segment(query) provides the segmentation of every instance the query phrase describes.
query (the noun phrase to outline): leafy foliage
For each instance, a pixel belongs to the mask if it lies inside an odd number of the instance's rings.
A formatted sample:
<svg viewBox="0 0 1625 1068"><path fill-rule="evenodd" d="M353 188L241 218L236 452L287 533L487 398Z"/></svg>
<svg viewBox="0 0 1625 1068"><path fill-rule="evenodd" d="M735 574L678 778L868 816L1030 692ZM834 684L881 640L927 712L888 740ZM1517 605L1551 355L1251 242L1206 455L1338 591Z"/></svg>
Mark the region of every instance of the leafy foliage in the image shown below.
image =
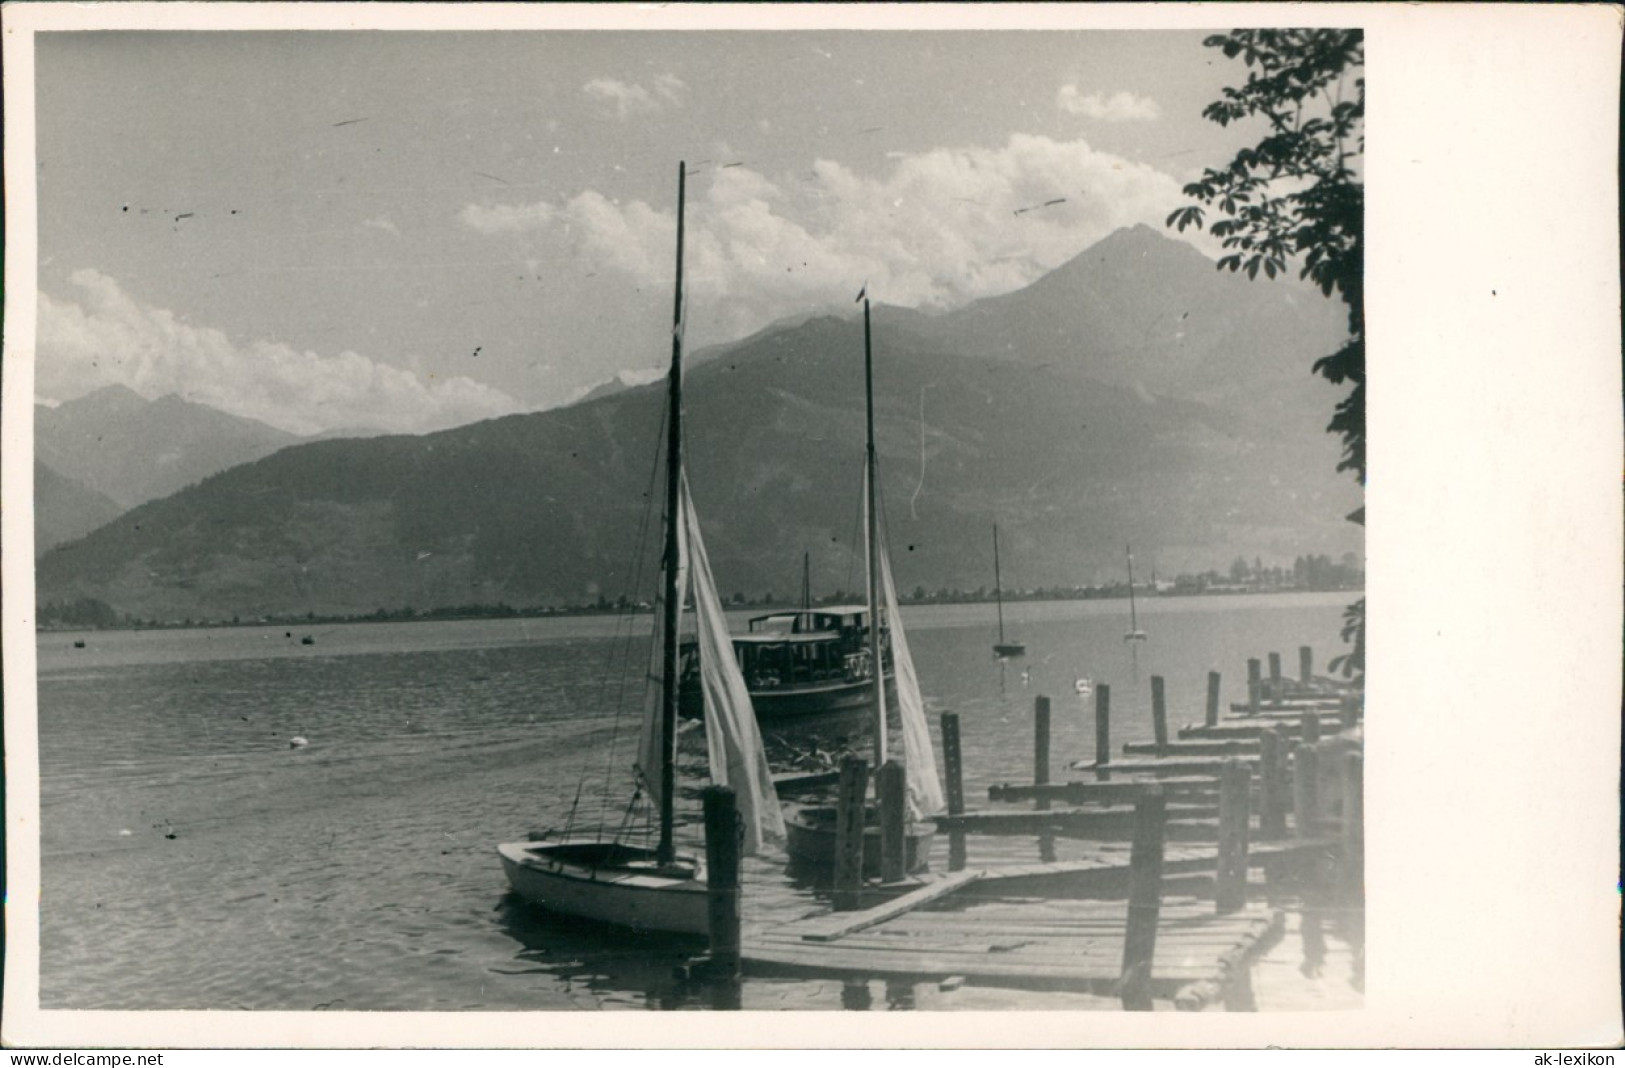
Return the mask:
<svg viewBox="0 0 1625 1068"><path fill-rule="evenodd" d="M1245 85L1223 89L1223 98L1204 108L1203 116L1224 126L1253 117L1263 117L1268 128L1257 144L1240 150L1226 167L1206 169L1201 179L1185 186L1184 193L1198 203L1177 208L1167 219L1168 226L1203 228L1210 208L1223 215L1208 227L1228 251L1217 264L1220 269L1273 278L1301 256L1301 275L1348 305L1350 339L1342 348L1315 361L1313 370L1335 384L1352 383L1354 388L1337 406L1327 431L1341 435L1345 451L1338 470L1351 470L1365 483L1363 259L1363 183L1358 167L1364 152L1363 31L1327 29L1248 30L1210 36L1203 44L1242 59L1249 70Z"/></svg>
<svg viewBox="0 0 1625 1068"><path fill-rule="evenodd" d="M1221 125L1262 117L1267 129L1257 144L1239 150L1226 168L1209 168L1183 191L1197 203L1178 208L1166 219L1167 226L1203 228L1210 208L1223 215L1208 227L1228 252L1218 262L1219 269L1273 278L1301 256L1300 275L1347 305L1349 338L1339 350L1315 360L1313 370L1334 384L1352 383L1352 389L1336 406L1327 430L1340 436L1345 449L1337 470L1352 470L1362 485L1366 482L1364 309L1363 304L1363 183L1359 168L1364 146L1363 32L1357 29L1244 29L1208 37L1203 43L1243 62L1249 71L1245 85L1223 89L1223 98L1204 108L1204 117ZM1333 662L1347 676L1364 674L1364 599L1346 610L1342 635L1352 648ZM1348 518L1363 525L1363 508Z"/></svg>

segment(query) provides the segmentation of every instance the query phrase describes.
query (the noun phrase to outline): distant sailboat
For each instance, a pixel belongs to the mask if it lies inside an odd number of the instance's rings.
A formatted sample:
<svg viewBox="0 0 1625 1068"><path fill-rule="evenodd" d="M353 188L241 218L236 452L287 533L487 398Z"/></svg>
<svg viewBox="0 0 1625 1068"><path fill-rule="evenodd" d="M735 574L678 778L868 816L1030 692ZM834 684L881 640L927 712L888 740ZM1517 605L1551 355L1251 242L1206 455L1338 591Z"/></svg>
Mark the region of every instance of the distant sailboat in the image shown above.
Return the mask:
<svg viewBox="0 0 1625 1068"><path fill-rule="evenodd" d="M1134 591L1133 560L1131 547L1126 547L1128 566L1128 578L1131 615L1131 628L1124 636L1124 642L1139 641L1147 640L1147 634L1138 627L1136 604Z"/></svg>
<svg viewBox="0 0 1625 1068"><path fill-rule="evenodd" d="M993 537L995 573L995 592L998 617L999 640L993 647L996 656L1002 659L1025 656L1026 648L1023 643L1006 641L1002 607L1002 582L1000 574L998 531L997 524L993 525Z"/></svg>
<svg viewBox="0 0 1625 1068"><path fill-rule="evenodd" d="M678 854L674 840L675 757L680 684L679 632L683 605L691 593L698 623L698 667L704 694L704 712L709 771L713 781L733 787L738 796L744 852L756 852L764 838L783 835L782 817L746 687L730 648L722 605L714 585L682 463L682 277L684 169L680 168L677 219L677 297L668 388L666 494L662 587L651 654L651 678L660 684L650 692L637 767L642 790L657 801L660 834L655 848L624 842L619 835L581 840L509 842L498 846L503 867L516 894L554 912L646 931L701 935L709 931L707 883L698 858Z"/></svg>

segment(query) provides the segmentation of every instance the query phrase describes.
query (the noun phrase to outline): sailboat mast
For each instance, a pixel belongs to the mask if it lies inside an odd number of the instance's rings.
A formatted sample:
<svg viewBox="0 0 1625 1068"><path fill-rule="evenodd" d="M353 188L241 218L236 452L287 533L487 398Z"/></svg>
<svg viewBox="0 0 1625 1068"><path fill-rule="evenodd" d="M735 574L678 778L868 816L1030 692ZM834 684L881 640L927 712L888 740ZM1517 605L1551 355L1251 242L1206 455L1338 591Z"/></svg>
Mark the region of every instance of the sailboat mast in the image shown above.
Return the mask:
<svg viewBox="0 0 1625 1068"><path fill-rule="evenodd" d="M884 668L880 627L879 600L879 551L877 501L877 458L875 440L872 374L872 355L869 300L864 297L865 379L866 403L866 538L868 611L870 620L870 645L875 691L876 721L874 736L874 765L877 770L886 761L887 739L887 723Z"/></svg>
<svg viewBox="0 0 1625 1068"><path fill-rule="evenodd" d="M1131 634L1138 631L1135 603L1133 570L1132 569L1132 554L1131 547L1126 546L1128 573L1129 596L1131 607Z"/></svg>
<svg viewBox="0 0 1625 1068"><path fill-rule="evenodd" d="M1005 641L1005 635L1002 611L1002 583L1000 571L997 525L993 524L993 532L995 567L995 592L998 617L999 642L1002 646Z"/></svg>
<svg viewBox="0 0 1625 1068"><path fill-rule="evenodd" d="M676 274L669 393L664 549L663 698L661 713L661 765L657 862L665 865L675 859L674 829L675 743L679 701L679 631L682 608L678 583L680 560L678 531L680 503L682 422L682 336L683 298L682 283L686 163L680 162L677 208Z"/></svg>
<svg viewBox="0 0 1625 1068"><path fill-rule="evenodd" d="M802 609L804 613L810 612L811 603L810 584L810 553L804 552L803 569L802 600Z"/></svg>

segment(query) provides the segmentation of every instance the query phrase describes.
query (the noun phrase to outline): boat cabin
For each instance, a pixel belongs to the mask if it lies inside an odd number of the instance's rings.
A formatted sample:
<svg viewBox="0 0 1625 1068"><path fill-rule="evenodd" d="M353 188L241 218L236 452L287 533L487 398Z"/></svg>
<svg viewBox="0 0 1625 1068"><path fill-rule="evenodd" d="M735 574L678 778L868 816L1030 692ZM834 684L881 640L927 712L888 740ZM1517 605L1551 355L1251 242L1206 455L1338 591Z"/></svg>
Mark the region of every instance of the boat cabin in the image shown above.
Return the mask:
<svg viewBox="0 0 1625 1068"><path fill-rule="evenodd" d="M861 635L851 648L836 633L827 631L798 633L786 632L757 632L733 636L733 644L742 674L750 691L757 692L810 684L855 681L870 677L868 651L862 648Z"/></svg>

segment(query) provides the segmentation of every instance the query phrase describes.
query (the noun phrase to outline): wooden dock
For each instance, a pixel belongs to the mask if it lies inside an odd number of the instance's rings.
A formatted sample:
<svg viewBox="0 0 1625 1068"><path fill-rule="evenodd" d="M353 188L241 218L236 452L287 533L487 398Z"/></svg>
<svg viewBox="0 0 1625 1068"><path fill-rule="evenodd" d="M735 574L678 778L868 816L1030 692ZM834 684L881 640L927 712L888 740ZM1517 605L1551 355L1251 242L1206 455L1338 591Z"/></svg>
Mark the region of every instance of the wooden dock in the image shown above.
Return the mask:
<svg viewBox="0 0 1625 1068"><path fill-rule="evenodd" d="M832 913L767 929L747 938L744 953L749 970L837 971L942 981L953 978L1027 987L1066 988L1105 996L1122 994L1129 905L1126 901L1038 900L968 904L961 908L895 909L896 902L865 913ZM1190 898L1162 902L1148 984L1151 997L1174 1001L1181 1009L1199 1009L1226 998L1240 1000L1246 967L1278 939L1285 919L1281 912L1258 904L1229 915L1215 915L1211 905Z"/></svg>
<svg viewBox="0 0 1625 1068"><path fill-rule="evenodd" d="M1005 807L966 811L957 714L941 717L948 811L934 820L949 844L947 872L912 881L902 876L902 799L882 803L884 881L864 881L855 836L838 843L833 906L811 915L760 920L719 939L716 917L731 908L725 889L713 901L712 959L725 973L781 971L1054 989L1120 998L1124 1009L1147 1011L1160 1003L1184 1010L1252 1008L1251 964L1283 936L1283 901L1293 901L1307 969L1320 967L1333 916L1363 970L1363 775L1358 698L1325 692L1324 679L1300 690L1279 676L1279 657L1271 653L1269 681L1262 680L1259 659L1248 662L1250 699L1243 713L1221 717L1219 673L1209 673L1205 721L1170 736L1163 679L1152 677L1153 743L1129 743L1116 760L1110 744L1110 687L1096 687L1096 759L1069 765L1092 773L1087 781L1050 783L1049 699L1035 699L1032 783L992 786L987 800ZM1037 861L971 866L968 840L987 835L1031 836L1037 846ZM840 774L852 825L859 826L866 767L862 758L848 757ZM1094 842L1085 858L1056 860L1056 840ZM1301 678L1310 681L1310 649L1300 648ZM1261 710L1257 696L1266 690L1278 704Z"/></svg>

